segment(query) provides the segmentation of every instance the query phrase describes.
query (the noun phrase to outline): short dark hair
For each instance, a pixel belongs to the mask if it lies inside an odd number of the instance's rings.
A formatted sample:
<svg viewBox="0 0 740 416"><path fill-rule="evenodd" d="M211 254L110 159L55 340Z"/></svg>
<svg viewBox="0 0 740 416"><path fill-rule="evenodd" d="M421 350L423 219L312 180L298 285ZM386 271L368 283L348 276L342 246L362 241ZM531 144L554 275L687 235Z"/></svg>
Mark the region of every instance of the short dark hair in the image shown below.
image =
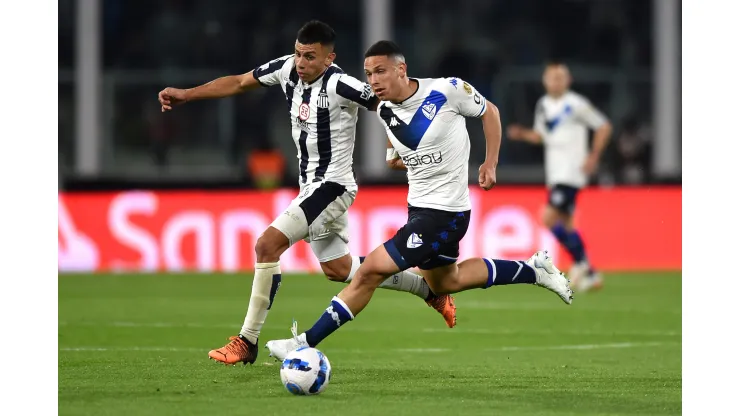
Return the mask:
<svg viewBox="0 0 740 416"><path fill-rule="evenodd" d="M318 43L324 46L334 46L336 37L334 30L327 24L317 20L312 20L304 24L299 30L297 34L297 41L302 44L307 45Z"/></svg>
<svg viewBox="0 0 740 416"><path fill-rule="evenodd" d="M369 47L365 53L365 58L376 56L397 56L403 58L403 53L400 47L395 42L388 40L382 40L375 43Z"/></svg>
<svg viewBox="0 0 740 416"><path fill-rule="evenodd" d="M545 62L545 68L548 68L556 66L562 66L567 67L568 65L563 61L559 59L551 59Z"/></svg>

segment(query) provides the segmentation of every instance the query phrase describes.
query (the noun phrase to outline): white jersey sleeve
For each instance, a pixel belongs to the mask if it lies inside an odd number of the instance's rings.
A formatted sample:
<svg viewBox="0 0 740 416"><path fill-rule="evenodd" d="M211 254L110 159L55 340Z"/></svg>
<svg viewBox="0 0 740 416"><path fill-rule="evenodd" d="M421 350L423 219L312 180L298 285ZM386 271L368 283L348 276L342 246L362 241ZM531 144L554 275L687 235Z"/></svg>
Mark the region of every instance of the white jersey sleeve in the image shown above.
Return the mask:
<svg viewBox="0 0 740 416"><path fill-rule="evenodd" d="M544 106L543 97L537 103L535 109L534 123L533 130L539 134L543 137L547 135L546 114Z"/></svg>
<svg viewBox="0 0 740 416"><path fill-rule="evenodd" d="M579 103L575 107L575 116L591 129L597 129L603 125L607 120L604 114L594 107L588 99L582 98Z"/></svg>
<svg viewBox="0 0 740 416"><path fill-rule="evenodd" d="M480 117L485 113L486 107L486 100L477 90L464 80L457 78L450 78L446 94L449 105L453 108L460 114L466 117Z"/></svg>
<svg viewBox="0 0 740 416"><path fill-rule="evenodd" d="M332 79L337 98L340 106L356 108L362 107L373 111L379 101L372 90L371 86L347 74L340 74Z"/></svg>
<svg viewBox="0 0 740 416"><path fill-rule="evenodd" d="M284 71L288 62L293 57L292 53L291 55L286 55L268 62L258 67L253 70L253 75L255 78L261 85L266 87L280 84L282 78L281 75ZM292 66L292 61L290 63Z"/></svg>

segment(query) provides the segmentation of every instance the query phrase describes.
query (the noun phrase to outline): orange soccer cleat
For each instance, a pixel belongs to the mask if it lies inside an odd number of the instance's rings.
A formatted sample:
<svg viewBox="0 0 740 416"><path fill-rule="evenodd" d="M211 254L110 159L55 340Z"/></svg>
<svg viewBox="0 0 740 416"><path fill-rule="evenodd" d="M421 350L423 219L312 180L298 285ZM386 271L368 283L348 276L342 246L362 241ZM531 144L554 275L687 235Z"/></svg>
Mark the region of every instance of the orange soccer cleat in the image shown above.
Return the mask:
<svg viewBox="0 0 740 416"><path fill-rule="evenodd" d="M456 324L456 308L453 297L449 295L443 295L439 296L436 296L426 301L429 306L433 308L443 316L448 327L453 328Z"/></svg>
<svg viewBox="0 0 740 416"><path fill-rule="evenodd" d="M258 348L256 344L253 344L241 336L233 336L229 338L230 342L221 348L209 351L208 355L212 359L227 365L234 365L239 362L252 364L255 362L258 354Z"/></svg>

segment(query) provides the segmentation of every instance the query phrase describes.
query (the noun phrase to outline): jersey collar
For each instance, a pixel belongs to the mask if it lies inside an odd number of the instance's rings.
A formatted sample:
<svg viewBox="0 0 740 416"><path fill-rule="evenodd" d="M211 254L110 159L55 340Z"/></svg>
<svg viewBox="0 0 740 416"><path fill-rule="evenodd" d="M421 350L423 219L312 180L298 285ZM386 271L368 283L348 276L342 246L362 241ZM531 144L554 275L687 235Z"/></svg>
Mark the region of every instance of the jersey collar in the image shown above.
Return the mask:
<svg viewBox="0 0 740 416"><path fill-rule="evenodd" d="M416 89L412 95L411 95L404 100L397 103L391 102L391 104L399 106L403 105L406 102L418 94L421 88L421 84L419 80L414 78L409 77L409 81L410 80L416 81L417 85Z"/></svg>

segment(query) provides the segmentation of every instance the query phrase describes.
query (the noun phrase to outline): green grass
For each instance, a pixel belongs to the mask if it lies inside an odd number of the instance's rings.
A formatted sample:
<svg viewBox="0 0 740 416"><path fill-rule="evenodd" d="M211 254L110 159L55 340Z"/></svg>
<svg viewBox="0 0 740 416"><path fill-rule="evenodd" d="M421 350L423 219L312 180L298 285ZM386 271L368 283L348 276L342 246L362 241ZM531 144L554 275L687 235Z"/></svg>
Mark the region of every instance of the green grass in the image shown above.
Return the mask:
<svg viewBox="0 0 740 416"><path fill-rule="evenodd" d="M379 290L366 311L319 346L331 361L334 376L324 394L312 397L291 396L280 383L279 368L262 348L255 366L225 367L207 359L207 350L224 345L228 336L237 334L246 311L251 285L250 276L222 275L64 275L59 277L59 415L334 415L416 415L457 414L474 415L652 415L681 414L681 273L607 275L602 292L576 295L573 306L565 306L557 296L541 288L519 285L458 293L458 327L448 330L441 317L419 299L404 293ZM343 286L316 276L285 276L260 340L288 337L292 317L306 330Z"/></svg>

